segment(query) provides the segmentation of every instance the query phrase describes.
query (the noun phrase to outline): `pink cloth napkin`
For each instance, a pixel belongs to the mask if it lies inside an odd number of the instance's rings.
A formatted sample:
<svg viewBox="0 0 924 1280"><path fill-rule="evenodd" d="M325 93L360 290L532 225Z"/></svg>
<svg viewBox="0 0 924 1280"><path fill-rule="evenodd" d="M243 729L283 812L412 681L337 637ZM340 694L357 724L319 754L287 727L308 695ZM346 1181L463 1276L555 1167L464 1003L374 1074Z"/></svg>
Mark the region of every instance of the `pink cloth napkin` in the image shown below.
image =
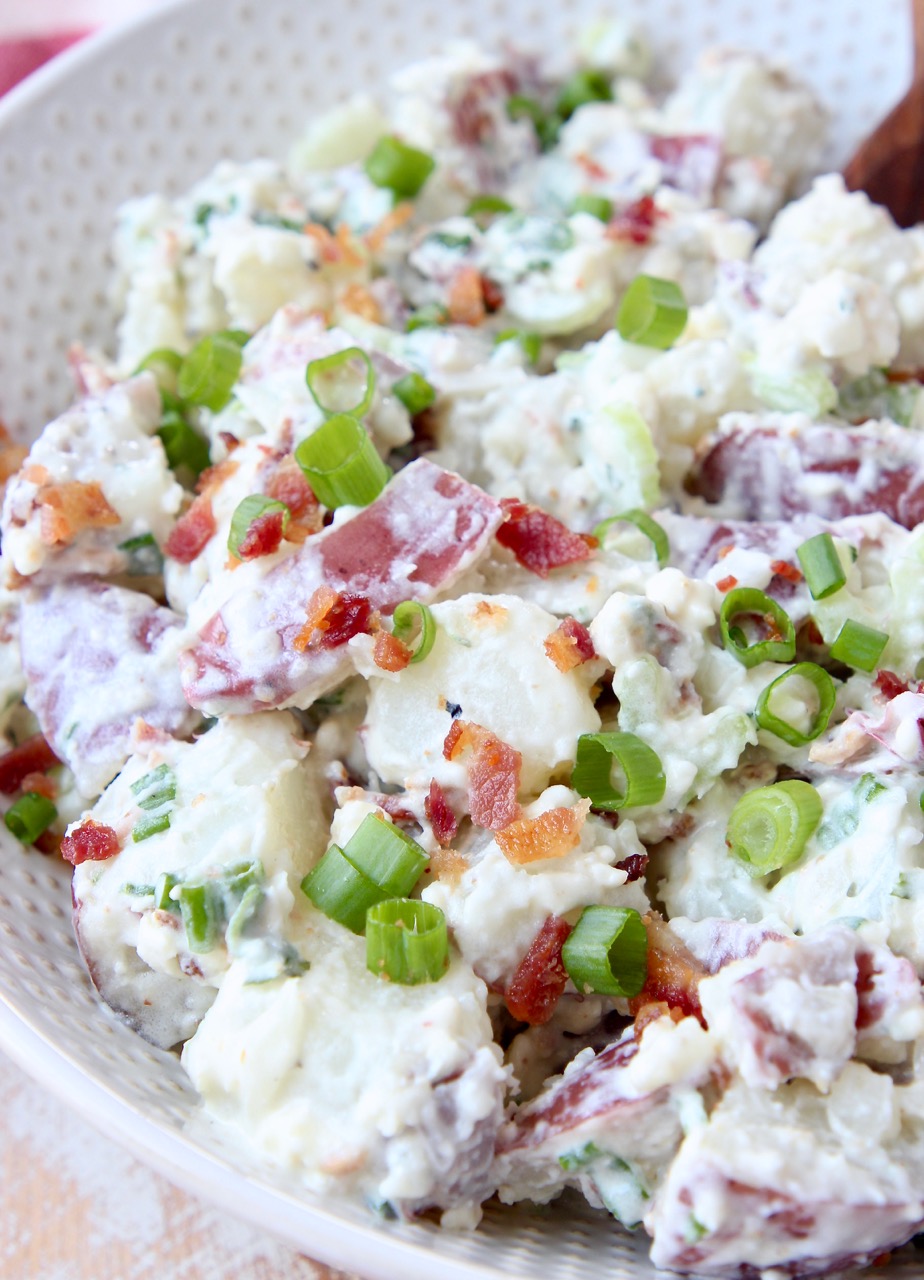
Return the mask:
<svg viewBox="0 0 924 1280"><path fill-rule="evenodd" d="M88 34L87 30L69 30L52 34L23 38L0 39L0 96L5 93L26 76L57 54Z"/></svg>

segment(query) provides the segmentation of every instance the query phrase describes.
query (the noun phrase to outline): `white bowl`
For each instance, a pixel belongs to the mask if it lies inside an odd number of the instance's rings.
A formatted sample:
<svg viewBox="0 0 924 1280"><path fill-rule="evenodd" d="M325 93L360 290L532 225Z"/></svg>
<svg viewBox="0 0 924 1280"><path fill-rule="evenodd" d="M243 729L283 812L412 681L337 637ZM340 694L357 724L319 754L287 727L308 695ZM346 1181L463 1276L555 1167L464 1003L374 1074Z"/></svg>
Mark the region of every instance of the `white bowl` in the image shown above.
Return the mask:
<svg viewBox="0 0 924 1280"><path fill-rule="evenodd" d="M557 5L501 0L468 0L465 6L423 0L184 0L77 48L8 96L0 108L0 419L22 436L33 436L71 397L65 354L71 340L107 346L113 325L106 297L108 245L113 208L126 196L154 189L178 192L223 157L281 153L309 116L358 86L375 87L393 69L462 35L493 45L507 38L544 50L557 48L599 10L594 0ZM475 1235L440 1234L434 1227L378 1223L362 1211L303 1193L270 1170L255 1168L198 1116L195 1096L175 1058L153 1049L100 1008L79 959L71 932L67 868L5 838L0 845L0 1043L20 1064L106 1132L183 1186L277 1234L314 1257L373 1277L454 1280L510 1275L558 1280L651 1278L644 1240L634 1240L575 1198L548 1208L490 1209ZM779 0L773 5L742 0L623 0L618 9L646 25L666 70L672 75L705 46L719 42L768 50L810 78L833 114L832 166L837 164L901 93L910 65L907 0ZM888 1270L889 1278L921 1276L911 1257Z"/></svg>

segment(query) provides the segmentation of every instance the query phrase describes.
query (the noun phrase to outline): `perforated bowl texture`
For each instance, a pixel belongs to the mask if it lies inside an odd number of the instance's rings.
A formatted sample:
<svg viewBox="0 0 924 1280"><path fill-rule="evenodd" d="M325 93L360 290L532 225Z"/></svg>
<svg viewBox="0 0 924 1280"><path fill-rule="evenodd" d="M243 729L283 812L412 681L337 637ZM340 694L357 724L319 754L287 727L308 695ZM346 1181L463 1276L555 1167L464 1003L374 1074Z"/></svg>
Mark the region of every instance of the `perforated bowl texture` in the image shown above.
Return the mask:
<svg viewBox="0 0 924 1280"><path fill-rule="evenodd" d="M110 346L114 321L107 301L108 245L114 208L123 198L151 190L179 192L221 158L281 154L309 117L355 89L381 86L388 72L461 36L553 51L572 39L579 25L601 14L594 0L557 4L528 0L405 0L174 0L132 26L89 41L34 77L0 104L0 419L24 438L34 436L71 398L65 353L72 340ZM0 1045L69 1103L177 1182L274 1232L309 1254L377 1280L471 1280L505 1275L530 1280L651 1280L643 1242L631 1239L575 1199L547 1208L489 1209L479 1233L460 1235L373 1221L362 1211L312 1198L265 1168L255 1168L198 1114L195 1097L175 1058L153 1049L100 1008L72 941L67 869L6 839L0 846ZM912 62L905 0L624 0L617 7L647 29L667 77L673 77L705 47L719 43L767 50L808 77L833 114L829 163L835 167L902 93ZM897 1260L884 1276L920 1278L921 1264L911 1257Z"/></svg>

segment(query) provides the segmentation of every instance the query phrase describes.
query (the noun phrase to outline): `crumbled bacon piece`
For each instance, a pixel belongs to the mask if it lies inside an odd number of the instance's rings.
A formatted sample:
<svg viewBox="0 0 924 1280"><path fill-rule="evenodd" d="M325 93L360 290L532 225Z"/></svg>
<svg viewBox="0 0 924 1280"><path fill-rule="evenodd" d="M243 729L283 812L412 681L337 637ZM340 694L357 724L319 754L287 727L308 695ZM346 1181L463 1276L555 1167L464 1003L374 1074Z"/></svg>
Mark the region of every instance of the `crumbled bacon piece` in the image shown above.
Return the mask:
<svg viewBox="0 0 924 1280"><path fill-rule="evenodd" d="M28 455L29 451L27 446L13 442L5 425L0 421L0 487L11 477L18 472Z"/></svg>
<svg viewBox="0 0 924 1280"><path fill-rule="evenodd" d="M574 805L552 808L534 818L523 817L515 820L496 833L496 842L508 861L521 865L541 860L561 857L580 845L580 834L591 806L590 800L584 799Z"/></svg>
<svg viewBox="0 0 924 1280"><path fill-rule="evenodd" d="M801 581L803 576L801 570L794 565L786 561L778 560L771 561L771 572L776 576L782 577L790 582L795 584Z"/></svg>
<svg viewBox="0 0 924 1280"><path fill-rule="evenodd" d="M322 261L328 263L334 263L339 261L342 255L341 248L334 236L327 227L319 223L306 223L302 229L302 234L314 242L317 247Z"/></svg>
<svg viewBox="0 0 924 1280"><path fill-rule="evenodd" d="M890 700L909 690L909 685L894 673L883 668L877 672L873 682L885 699Z"/></svg>
<svg viewBox="0 0 924 1280"><path fill-rule="evenodd" d="M471 751L471 758L468 763L468 806L473 823L488 830L499 831L521 816L518 796L522 755L481 725L455 719L444 741L443 754L448 761L458 759L466 749Z"/></svg>
<svg viewBox="0 0 924 1280"><path fill-rule="evenodd" d="M728 575L717 581L716 586L718 590L724 594L736 587L738 584L738 579L732 575Z"/></svg>
<svg viewBox="0 0 924 1280"><path fill-rule="evenodd" d="M61 841L61 856L76 866L88 860L96 861L108 859L119 853L121 848L119 837L113 828L88 818Z"/></svg>
<svg viewBox="0 0 924 1280"><path fill-rule="evenodd" d="M627 883L640 879L646 873L649 859L647 854L633 854L615 864L616 868L627 872Z"/></svg>
<svg viewBox="0 0 924 1280"><path fill-rule="evenodd" d="M289 508L290 519L283 535L286 541L300 544L323 527L323 516L321 508L302 471L292 454L288 454L279 461L265 480L263 486L266 495L285 504Z"/></svg>
<svg viewBox="0 0 924 1280"><path fill-rule="evenodd" d="M45 546L66 545L83 529L111 527L120 524L120 517L108 501L97 482L66 481L61 483L44 485L38 490L35 500L40 509L40 540Z"/></svg>
<svg viewBox="0 0 924 1280"><path fill-rule="evenodd" d="M560 623L559 627L544 640L544 648L547 655L557 668L564 673L595 657L596 653L589 630L572 617L568 616Z"/></svg>
<svg viewBox="0 0 924 1280"><path fill-rule="evenodd" d="M707 970L686 947L665 922L653 913L643 917L648 937L648 973L642 991L628 1003L633 1016L651 1002L664 1002L672 1009L679 1009L683 1015L694 1016L705 1025L698 993L699 981L707 975Z"/></svg>
<svg viewBox="0 0 924 1280"><path fill-rule="evenodd" d="M389 632L383 630L376 633L373 649L373 661L380 669L392 672L397 672L404 669L409 665L413 655L412 650L398 638Z"/></svg>
<svg viewBox="0 0 924 1280"><path fill-rule="evenodd" d="M292 642L296 651L303 652L311 646L324 649L336 648L346 643L352 636L369 631L372 618L372 608L369 600L364 596L348 593L340 594L327 585L322 585L311 595L306 611L308 620Z"/></svg>
<svg viewBox="0 0 924 1280"><path fill-rule="evenodd" d="M202 471L197 480L195 486L196 494L205 495L210 495L221 486L239 470L240 463L232 458L227 458L222 461L211 466Z"/></svg>
<svg viewBox="0 0 924 1280"><path fill-rule="evenodd" d="M647 1026L665 1016L669 1016L673 1022L680 1022L685 1015L681 1009L673 1007L664 1001L653 1001L643 1004L634 1016L633 1033L636 1039L640 1041L644 1031Z"/></svg>
<svg viewBox="0 0 924 1280"><path fill-rule="evenodd" d="M243 561L251 560L277 551L283 539L283 529L286 518L285 513L277 510L272 510L254 517L238 547L237 557Z"/></svg>
<svg viewBox="0 0 924 1280"><path fill-rule="evenodd" d="M511 550L520 564L544 579L555 568L589 559L597 542L575 533L551 515L538 507L515 499L503 498L500 504L507 518L495 535L500 544Z"/></svg>
<svg viewBox="0 0 924 1280"><path fill-rule="evenodd" d="M447 305L449 318L453 323L474 326L480 325L485 319L485 302L482 289L482 277L473 266L462 266L454 273L448 290Z"/></svg>
<svg viewBox="0 0 924 1280"><path fill-rule="evenodd" d="M461 93L456 101L450 103L452 128L456 140L464 145L480 147L496 135L495 113L496 107L517 91L518 83L513 71L508 68L500 68L471 76L465 83Z"/></svg>
<svg viewBox="0 0 924 1280"><path fill-rule="evenodd" d="M505 993L505 1002L512 1016L531 1025L542 1025L550 1020L567 983L567 976L562 959L562 948L571 931L571 926L559 917L552 915L547 918L517 969Z"/></svg>
<svg viewBox="0 0 924 1280"><path fill-rule="evenodd" d="M216 531L216 524L210 498L202 493L192 503L186 512L181 516L172 530L164 546L165 554L180 563L189 564L200 554Z"/></svg>
<svg viewBox="0 0 924 1280"><path fill-rule="evenodd" d="M376 253L381 250L385 242L392 233L410 220L414 212L413 202L407 201L397 205L374 227L365 236L365 242L371 252Z"/></svg>
<svg viewBox="0 0 924 1280"><path fill-rule="evenodd" d="M481 275L481 290L485 308L490 313L498 311L504 304L505 299L502 288L494 281L487 276Z"/></svg>
<svg viewBox="0 0 924 1280"><path fill-rule="evenodd" d="M42 772L30 772L22 779L21 788L22 792L39 794L53 801L57 797L59 789L54 779Z"/></svg>
<svg viewBox="0 0 924 1280"><path fill-rule="evenodd" d="M43 773L60 762L42 734L36 734L0 757L0 793L9 795L20 789L24 779L34 773Z"/></svg>
<svg viewBox="0 0 924 1280"><path fill-rule="evenodd" d="M458 821L439 783L434 778L430 784L429 792L424 803L424 811L433 831L433 835L440 845L445 846L449 845L458 832Z"/></svg>
<svg viewBox="0 0 924 1280"><path fill-rule="evenodd" d="M345 288L338 301L341 310L357 315L375 324L383 324L382 310L377 300L367 287L356 282L352 282Z"/></svg>
<svg viewBox="0 0 924 1280"><path fill-rule="evenodd" d="M645 245L650 241L656 222L667 215L658 209L652 196L646 195L630 204L611 220L607 228L607 236L612 239L625 240L638 245Z"/></svg>

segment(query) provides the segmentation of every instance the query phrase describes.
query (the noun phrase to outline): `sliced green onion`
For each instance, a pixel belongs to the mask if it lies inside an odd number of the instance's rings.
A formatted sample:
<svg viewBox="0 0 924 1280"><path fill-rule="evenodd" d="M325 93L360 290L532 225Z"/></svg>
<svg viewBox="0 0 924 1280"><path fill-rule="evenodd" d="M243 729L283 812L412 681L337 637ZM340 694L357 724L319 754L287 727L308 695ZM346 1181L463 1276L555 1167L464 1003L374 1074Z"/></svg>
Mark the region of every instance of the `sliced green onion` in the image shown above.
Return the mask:
<svg viewBox="0 0 924 1280"><path fill-rule="evenodd" d="M437 625L429 607L417 601L409 600L400 603L395 609L393 615L393 635L403 643L410 646L410 642L415 630L419 630L418 640L411 659L411 664L423 661L431 651L436 637Z"/></svg>
<svg viewBox="0 0 924 1280"><path fill-rule="evenodd" d="M575 927L569 935L562 948L562 962L579 993L586 994L591 992L629 998L637 996L644 986L647 976L647 934L641 917L635 909L604 906L591 906L584 909Z"/></svg>
<svg viewBox="0 0 924 1280"><path fill-rule="evenodd" d="M603 196L586 193L578 196L571 205L570 213L586 213L607 224L612 218L613 207L612 201Z"/></svg>
<svg viewBox="0 0 924 1280"><path fill-rule="evenodd" d="M472 246L473 241L470 235L444 231L434 231L427 234L426 241L437 244L444 248L451 250L466 251Z"/></svg>
<svg viewBox="0 0 924 1280"><path fill-rule="evenodd" d="M508 328L497 334L494 341L496 346L508 341L518 341L529 364L534 365L538 362L542 346L542 336L537 333L528 332L514 328Z"/></svg>
<svg viewBox="0 0 924 1280"><path fill-rule="evenodd" d="M357 934L361 934L365 929L367 909L389 896L382 888L352 864L338 845L332 845L312 870L301 882L301 889L314 905L327 916Z"/></svg>
<svg viewBox="0 0 924 1280"><path fill-rule="evenodd" d="M139 807L147 811L157 808L163 804L174 800L176 796L176 778L170 766L164 763L132 783L130 789Z"/></svg>
<svg viewBox="0 0 924 1280"><path fill-rule="evenodd" d="M784 412L803 412L815 419L821 418L835 409L838 403L838 391L828 377L820 370L812 370L786 378L755 371L752 378L752 388L755 395L769 408Z"/></svg>
<svg viewBox="0 0 924 1280"><path fill-rule="evenodd" d="M245 346L250 340L251 334L244 330L238 329L228 329L222 331L220 336L227 339L241 347ZM300 230L302 224L295 224L296 228Z"/></svg>
<svg viewBox="0 0 924 1280"><path fill-rule="evenodd" d="M435 168L435 160L430 154L405 144L393 134L381 137L365 161L365 171L370 180L377 186L391 190L397 199L412 199L417 195Z"/></svg>
<svg viewBox="0 0 924 1280"><path fill-rule="evenodd" d="M274 512L282 513L282 528L283 534L288 526L291 513L286 503L259 494L251 494L240 501L232 516L227 545L231 554L239 559L243 558L241 554L241 548L254 522L261 517Z"/></svg>
<svg viewBox="0 0 924 1280"><path fill-rule="evenodd" d="M375 374L369 355L358 347L351 347L310 362L306 367L305 377L308 388L318 407L326 414L347 413L361 418L371 407L375 389Z"/></svg>
<svg viewBox="0 0 924 1280"><path fill-rule="evenodd" d="M136 375L144 371L153 373L163 396L163 392L176 394L177 386L177 378L184 359L177 351L167 348L159 348L150 352L139 364L135 370Z"/></svg>
<svg viewBox="0 0 924 1280"><path fill-rule="evenodd" d="M238 377L242 362L240 335L242 331L228 331L209 335L199 341L185 358L179 372L177 383L178 394L186 403L203 406L217 413L229 402L233 387Z"/></svg>
<svg viewBox="0 0 924 1280"><path fill-rule="evenodd" d="M732 852L754 876L762 876L781 869L800 857L809 838L818 826L823 810L822 801L816 789L808 783L800 780L786 780L748 792L737 801L729 819L726 840Z"/></svg>
<svg viewBox="0 0 924 1280"><path fill-rule="evenodd" d="M146 533L126 540L118 545L118 550L123 551L128 558L127 573L131 576L156 576L162 572L164 564L163 556L152 533Z"/></svg>
<svg viewBox="0 0 924 1280"><path fill-rule="evenodd" d="M190 950L195 953L207 953L215 948L221 937L223 918L222 906L214 887L210 882L184 883L179 886L178 903Z"/></svg>
<svg viewBox="0 0 924 1280"><path fill-rule="evenodd" d="M514 206L501 197L490 194L482 194L472 199L465 211L465 216L474 218L479 214L503 214L513 212Z"/></svg>
<svg viewBox="0 0 924 1280"><path fill-rule="evenodd" d="M626 341L660 349L668 349L682 333L687 321L688 309L682 290L675 282L647 275L639 275L631 282L622 299L616 317L616 328L620 336Z"/></svg>
<svg viewBox="0 0 924 1280"><path fill-rule="evenodd" d="M421 328L438 327L446 324L449 318L447 309L439 304L429 303L414 312L406 319L405 330L409 333Z"/></svg>
<svg viewBox="0 0 924 1280"><path fill-rule="evenodd" d="M26 792L14 802L4 816L5 825L10 832L24 844L31 844L48 829L58 816L56 806L45 796L36 792Z"/></svg>
<svg viewBox="0 0 924 1280"><path fill-rule="evenodd" d="M156 886L152 884L125 882L120 886L121 892L134 897L155 897Z"/></svg>
<svg viewBox="0 0 924 1280"><path fill-rule="evenodd" d="M668 563L670 555L669 539L663 527L643 510L634 508L615 516L606 519L597 524L593 531L593 535L602 545L609 529L617 523L630 523L649 539L653 547L658 565L661 569Z"/></svg>
<svg viewBox="0 0 924 1280"><path fill-rule="evenodd" d="M180 910L177 901L171 897L171 892L180 882L179 878L171 873L161 873L155 885L155 908L176 913Z"/></svg>
<svg viewBox="0 0 924 1280"><path fill-rule="evenodd" d="M387 483L391 473L376 451L369 434L359 419L347 414L334 414L298 446L295 456L319 502L331 510L344 505L366 506L377 498Z"/></svg>
<svg viewBox="0 0 924 1280"><path fill-rule="evenodd" d="M759 727L771 732L792 746L803 746L817 738L826 729L835 705L836 693L833 679L824 669L812 662L801 662L784 672L764 688L759 697L756 708L756 720ZM778 699L785 689L785 695L792 696L793 688L785 688L792 681L804 681L810 686L816 706L807 730L803 730L775 713L771 705L771 699Z"/></svg>
<svg viewBox="0 0 924 1280"><path fill-rule="evenodd" d="M849 619L843 625L830 648L831 657L856 669L870 673L876 666L889 640L889 635Z"/></svg>
<svg viewBox="0 0 924 1280"><path fill-rule="evenodd" d="M383 891L382 897L403 897L410 893L427 863L428 857L421 847L396 826L374 813L367 816L343 848L344 855L354 867Z"/></svg>
<svg viewBox="0 0 924 1280"><path fill-rule="evenodd" d="M575 763L570 784L583 796L590 799L593 807L609 811L658 803L665 793L666 781L661 761L655 751L634 734L625 732L601 732L578 737ZM624 790L617 789L611 780L614 763L619 766L624 777Z"/></svg>
<svg viewBox="0 0 924 1280"><path fill-rule="evenodd" d="M232 864L225 868L221 883L228 894L234 897L240 897L255 885L259 886L263 884L265 877L264 868L259 858Z"/></svg>
<svg viewBox="0 0 924 1280"><path fill-rule="evenodd" d="M234 953L243 936L244 930L257 913L265 897L263 888L258 883L251 883L243 893L238 904L229 918L225 934L225 939L229 950Z"/></svg>
<svg viewBox="0 0 924 1280"><path fill-rule="evenodd" d="M436 396L436 390L429 381L417 372L411 372L395 382L391 389L392 393L404 406L411 416L415 416L433 404Z"/></svg>
<svg viewBox="0 0 924 1280"><path fill-rule="evenodd" d="M154 835L169 829L171 822L169 811L161 813L148 813L141 817L132 829L132 842L140 842Z"/></svg>
<svg viewBox="0 0 924 1280"><path fill-rule="evenodd" d="M864 804L869 803L879 795L886 791L886 786L871 773L863 773L854 788L854 794L858 802Z"/></svg>
<svg viewBox="0 0 924 1280"><path fill-rule="evenodd" d="M579 107L592 102L612 102L613 94L609 78L601 71L587 68L577 71L562 87L556 101L556 112L564 119L568 119Z"/></svg>
<svg viewBox="0 0 924 1280"><path fill-rule="evenodd" d="M366 961L368 970L378 976L402 985L415 985L439 980L447 970L449 963L448 933L445 917L439 908L427 902L393 897L368 909L366 926Z"/></svg>
<svg viewBox="0 0 924 1280"><path fill-rule="evenodd" d="M790 662L795 654L795 631L791 619L778 603L757 588L740 587L732 590L723 599L720 614L720 629L724 647L746 667L750 668L763 661ZM742 628L736 625L736 619L746 615L760 617L771 632L770 638L749 642Z"/></svg>
<svg viewBox="0 0 924 1280"><path fill-rule="evenodd" d="M507 100L506 107L508 118L512 120L527 119L532 123L542 150L547 150L556 143L563 120L557 112L548 112L538 100L519 94L514 94Z"/></svg>
<svg viewBox="0 0 924 1280"><path fill-rule="evenodd" d="M839 590L846 583L846 575L837 552L831 533L824 532L804 541L796 551L809 591L814 599L824 599Z"/></svg>
<svg viewBox="0 0 924 1280"><path fill-rule="evenodd" d="M182 414L174 410L170 410L164 414L156 434L163 443L168 465L174 472L185 467L197 477L210 463L209 444L195 429L191 427Z"/></svg>

